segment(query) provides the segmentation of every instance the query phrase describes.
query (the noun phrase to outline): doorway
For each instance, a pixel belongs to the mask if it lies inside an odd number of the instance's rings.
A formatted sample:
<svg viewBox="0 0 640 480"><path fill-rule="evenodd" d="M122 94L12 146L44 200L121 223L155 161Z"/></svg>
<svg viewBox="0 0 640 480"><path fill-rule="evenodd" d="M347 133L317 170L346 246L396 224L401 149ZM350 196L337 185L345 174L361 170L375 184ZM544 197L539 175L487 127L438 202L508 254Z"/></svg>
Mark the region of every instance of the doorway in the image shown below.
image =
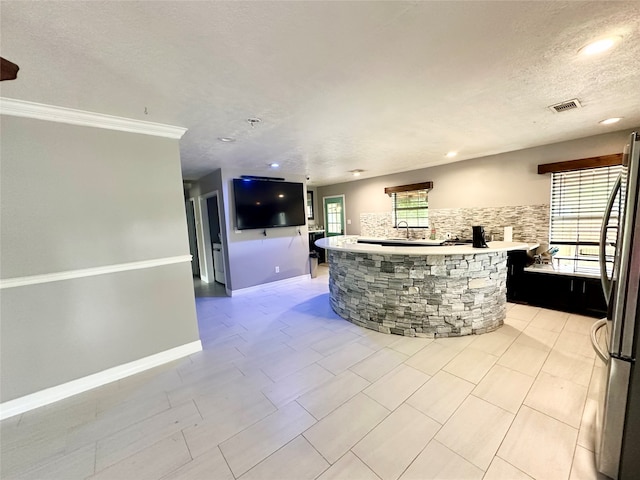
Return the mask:
<svg viewBox="0 0 640 480"><path fill-rule="evenodd" d="M346 231L345 216L345 210L344 206L345 202L345 195L333 196L323 197L325 232L326 237L333 236L344 235Z"/></svg>
<svg viewBox="0 0 640 480"><path fill-rule="evenodd" d="M200 277L200 270L197 240L195 212L195 198L190 198L185 201L186 214L187 218L188 236L190 254L192 255L192 259L191 263L192 267L192 275L195 277Z"/></svg>
<svg viewBox="0 0 640 480"><path fill-rule="evenodd" d="M201 218L202 223L200 231L201 235L200 242L200 264L201 278L204 283L211 284L215 283L223 285L226 285L225 250L225 244L221 228L220 202L218 200L218 192L216 191L209 194L203 195L199 199Z"/></svg>
<svg viewBox="0 0 640 480"><path fill-rule="evenodd" d="M212 256L214 276L214 281L223 285L226 283L225 278L225 272L222 248L222 239L221 235L218 196L216 195L207 198L207 210L208 214L210 238L212 251Z"/></svg>

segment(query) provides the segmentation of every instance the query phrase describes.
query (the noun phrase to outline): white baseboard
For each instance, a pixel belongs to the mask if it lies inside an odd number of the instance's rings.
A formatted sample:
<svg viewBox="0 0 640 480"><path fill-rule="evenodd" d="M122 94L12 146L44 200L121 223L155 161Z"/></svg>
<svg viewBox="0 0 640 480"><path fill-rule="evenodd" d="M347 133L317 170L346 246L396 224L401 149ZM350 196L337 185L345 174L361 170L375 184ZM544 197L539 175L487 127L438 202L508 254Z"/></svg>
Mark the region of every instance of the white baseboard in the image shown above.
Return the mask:
<svg viewBox="0 0 640 480"><path fill-rule="evenodd" d="M292 277L285 279L266 283L244 288L235 290L230 290L232 296L240 295L272 288L275 287L292 283L297 283L303 280L310 280L310 274L304 274L298 276Z"/></svg>
<svg viewBox="0 0 640 480"><path fill-rule="evenodd" d="M55 402L141 372L198 352L202 350L202 344L199 340L155 354L75 380L53 387L49 388L0 404L0 421L8 418Z"/></svg>

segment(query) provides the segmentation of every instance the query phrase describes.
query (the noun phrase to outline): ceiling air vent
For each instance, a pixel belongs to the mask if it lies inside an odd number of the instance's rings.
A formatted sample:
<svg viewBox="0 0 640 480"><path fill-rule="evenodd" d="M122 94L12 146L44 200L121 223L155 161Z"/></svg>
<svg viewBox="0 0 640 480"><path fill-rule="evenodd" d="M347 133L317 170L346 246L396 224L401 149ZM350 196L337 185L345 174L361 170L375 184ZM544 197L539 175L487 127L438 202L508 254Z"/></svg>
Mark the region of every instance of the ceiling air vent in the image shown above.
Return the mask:
<svg viewBox="0 0 640 480"><path fill-rule="evenodd" d="M566 101L560 103L549 106L548 108L554 112L558 113L582 107L578 99L574 99Z"/></svg>

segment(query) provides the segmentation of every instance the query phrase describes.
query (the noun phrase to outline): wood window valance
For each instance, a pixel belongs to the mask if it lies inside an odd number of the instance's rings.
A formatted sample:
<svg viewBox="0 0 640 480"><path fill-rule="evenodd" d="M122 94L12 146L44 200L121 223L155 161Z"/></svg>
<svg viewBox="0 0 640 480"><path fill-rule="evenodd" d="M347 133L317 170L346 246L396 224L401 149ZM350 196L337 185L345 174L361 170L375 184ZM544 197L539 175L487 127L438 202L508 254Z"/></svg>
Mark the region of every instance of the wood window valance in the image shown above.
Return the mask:
<svg viewBox="0 0 640 480"><path fill-rule="evenodd" d="M19 69L18 65L4 58L0 57L0 81L11 80L16 80Z"/></svg>
<svg viewBox="0 0 640 480"><path fill-rule="evenodd" d="M419 183L385 188L385 194L390 195L394 193L422 190L429 190L433 188L433 182L423 182Z"/></svg>
<svg viewBox="0 0 640 480"><path fill-rule="evenodd" d="M587 169L601 167L618 165L622 164L622 153L600 156L599 156L567 161L544 164L538 165L538 174L572 171Z"/></svg>

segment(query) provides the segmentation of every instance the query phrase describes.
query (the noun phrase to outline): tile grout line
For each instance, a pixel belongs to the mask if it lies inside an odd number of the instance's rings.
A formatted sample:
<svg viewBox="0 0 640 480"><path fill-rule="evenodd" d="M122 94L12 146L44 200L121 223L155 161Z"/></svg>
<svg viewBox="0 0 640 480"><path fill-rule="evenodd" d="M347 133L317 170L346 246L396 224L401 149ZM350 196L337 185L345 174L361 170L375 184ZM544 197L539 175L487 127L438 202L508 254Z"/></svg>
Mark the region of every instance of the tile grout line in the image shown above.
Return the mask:
<svg viewBox="0 0 640 480"><path fill-rule="evenodd" d="M537 479L528 473L517 467L507 460L496 453L496 455L494 455L494 459L499 458L506 463L518 471L521 472L534 480L549 480L547 479Z"/></svg>
<svg viewBox="0 0 640 480"><path fill-rule="evenodd" d="M532 377L533 381L527 390L519 406L507 431L503 437L501 442L496 451L495 457L502 446L514 422L523 406L525 401L542 370L547 360L551 350L548 351L543 362L535 377ZM519 335L515 338L511 345L513 345L524 332L524 328ZM503 367L515 372L522 373L520 374L527 375L514 369L504 366ZM534 317L538 315L539 311ZM499 357L502 358L502 355ZM532 376L526 375L530 377Z"/></svg>
<svg viewBox="0 0 640 480"><path fill-rule="evenodd" d="M435 438L439 431L444 427L444 423L442 424L427 414L406 403L406 401L409 397L391 412L374 427L353 446L347 451L349 451L358 458L371 470L380 478L374 470L361 458L352 449L356 446L370 433L387 418L401 407L401 406L406 404L408 407L413 409L420 413L440 426L441 427L437 428L433 435L425 445L405 468L398 477L399 479L420 455Z"/></svg>
<svg viewBox="0 0 640 480"><path fill-rule="evenodd" d="M438 432L449 422L451 418L453 418L458 411L467 399L471 396L473 396L478 399L486 402L493 406L494 406L513 416L504 436L502 438L493 456L494 459L498 455L498 451L499 451L513 424L524 403L524 401L529 393L535 382L535 381L542 370L542 365L541 368L538 372L532 383L524 397L522 402L519 407L517 412L514 414L503 408L479 397L473 394L473 390L471 391L446 420L442 425L440 429L436 432L432 438L432 441L436 437ZM455 377L468 382L468 380L462 378L443 369L448 365L448 363L442 367L439 371L444 371ZM511 342L510 346L514 344L519 337L523 334L525 329L529 326L530 320L526 327L522 331L521 330L519 335L515 337L513 341ZM459 455L463 458L468 461L473 465L483 470L475 464L461 455ZM487 372L478 383L474 384L475 385L474 389L484 378L488 374L488 370ZM506 353L506 349L505 352L501 355L498 358L492 367L495 366L504 353ZM545 363L551 350L549 350L546 355L544 359ZM455 358L454 356L451 360L452 362L457 356L457 354ZM504 367L510 369L508 370L517 371L507 367ZM485 475L488 469L488 467L485 471L484 469ZM468 345L465 349L470 347L470 345ZM493 461L489 463L489 467ZM457 454L458 453L454 451L454 453L456 453ZM519 372L517 373L521 373L523 372ZM474 382L470 382L468 383L472 383ZM555 341L554 344L555 346ZM508 350L509 346L507 349ZM544 361L543 364L544 366Z"/></svg>
<svg viewBox="0 0 640 480"><path fill-rule="evenodd" d="M331 465L333 465L339 461L346 453L350 452L357 457L357 455L351 450L377 427L394 412L386 407L381 405L373 399L372 399L361 391L362 394L369 398L376 403L389 412L366 433L360 438L356 442L356 443L347 449L347 451L333 463L332 463L327 459L319 452L326 461ZM334 411L343 406L349 401L354 398L358 394L356 394L337 408L332 411ZM364 464L378 476L376 472L368 465L361 459L360 459ZM302 435L313 427L313 425L303 432ZM313 446L311 441L305 437L306 440ZM323 419L328 417L331 414L327 414ZM316 424L320 422L318 421Z"/></svg>
<svg viewBox="0 0 640 480"><path fill-rule="evenodd" d="M235 474L231 468L227 459L224 453L220 447L220 445L219 443L216 447L220 453L220 454L233 478L236 479L238 478Z"/></svg>
<svg viewBox="0 0 640 480"><path fill-rule="evenodd" d="M97 461L98 445L98 441L94 442L94 454L93 471L92 475L98 474L97 473Z"/></svg>
<svg viewBox="0 0 640 480"><path fill-rule="evenodd" d="M288 445L292 443L297 438L303 436L303 433L300 433L268 455L250 468L242 473L239 477L234 478L239 478L245 475L270 458L278 452L283 449ZM304 436L304 440L308 443L313 447L313 445Z"/></svg>
<svg viewBox="0 0 640 480"><path fill-rule="evenodd" d="M514 416L509 428L506 433L503 437L501 442L496 451L494 458L497 457L501 458L504 461L518 470L522 471L521 469L512 464L504 458L499 457L498 453L504 442L515 420L524 406L551 419L575 429L575 428L555 418L550 416L543 412L541 412L534 408L524 403L539 376L543 371L542 369L548 358L550 354L553 349L553 348L548 352L542 365L536 376L535 375L534 380L524 396L523 400L518 410ZM576 445L574 445L574 454L571 459L571 465L569 471L569 475L570 475L573 463L573 458L575 455L575 450L577 443L577 434L576 437ZM528 472L522 472L530 476ZM557 338L555 343L554 341L554 346L557 341ZM577 431L579 435L579 428ZM535 477L531 477L535 479Z"/></svg>
<svg viewBox="0 0 640 480"><path fill-rule="evenodd" d="M353 455L365 465L376 477L382 480L382 477L370 466L365 462L365 460L358 456L357 453L352 450L359 442L358 443L345 452L345 454L336 461L336 463L348 453L350 453ZM399 478L402 474L398 477Z"/></svg>

